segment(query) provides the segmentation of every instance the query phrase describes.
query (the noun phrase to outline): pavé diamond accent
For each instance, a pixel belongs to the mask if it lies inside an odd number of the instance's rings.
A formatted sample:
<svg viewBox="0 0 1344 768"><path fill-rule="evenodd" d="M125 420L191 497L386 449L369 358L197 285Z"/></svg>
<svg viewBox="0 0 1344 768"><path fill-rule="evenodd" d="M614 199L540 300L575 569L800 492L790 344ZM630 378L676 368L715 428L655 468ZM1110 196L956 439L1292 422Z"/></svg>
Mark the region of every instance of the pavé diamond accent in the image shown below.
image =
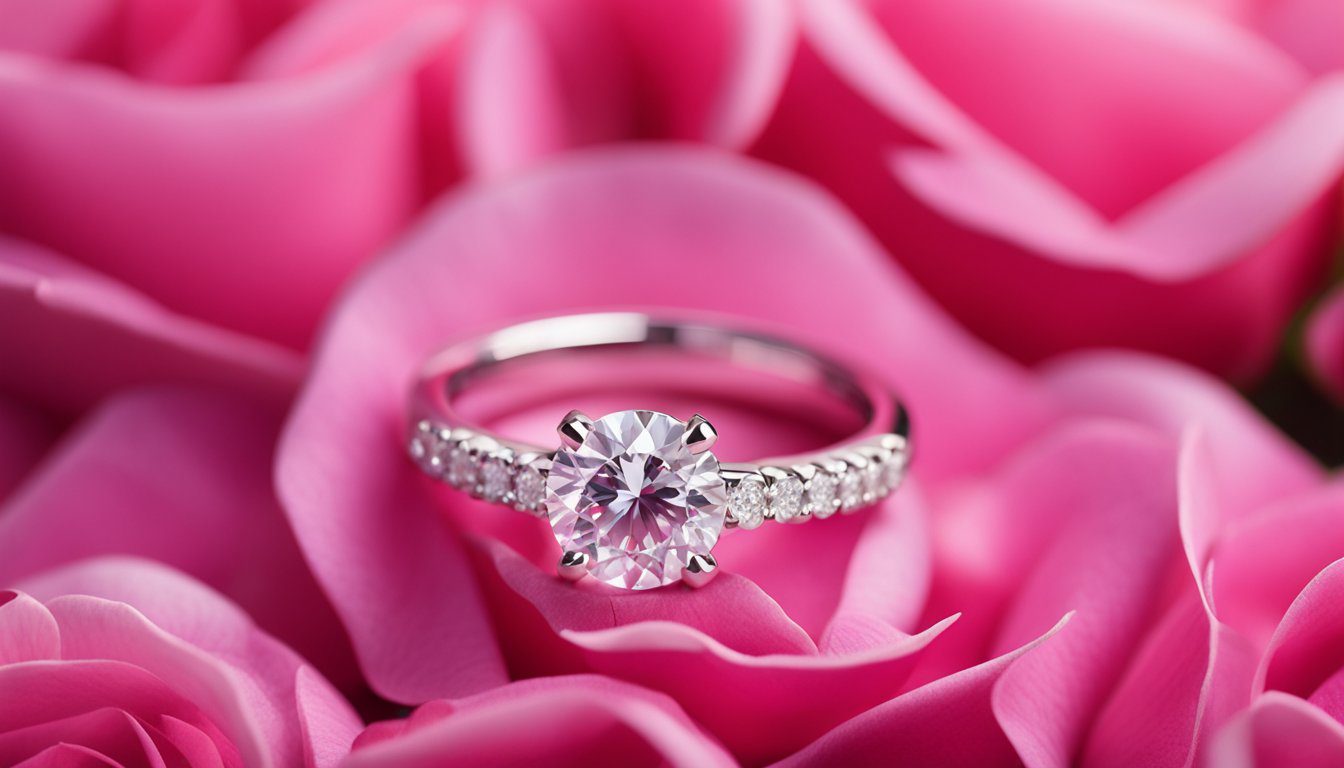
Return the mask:
<svg viewBox="0 0 1344 768"><path fill-rule="evenodd" d="M512 477L506 460L501 457L491 457L484 462L481 468L481 493L483 498L489 501L498 503L505 500L512 489Z"/></svg>
<svg viewBox="0 0 1344 768"><path fill-rule="evenodd" d="M516 505L521 509L529 511L534 511L540 508L544 500L546 482L540 471L534 467L527 466L520 468L515 479L514 493Z"/></svg>
<svg viewBox="0 0 1344 768"><path fill-rule="evenodd" d="M452 448L448 455L446 476L449 483L463 490L472 491L477 482L479 467L477 458L472 455L466 445L459 445Z"/></svg>
<svg viewBox="0 0 1344 768"><path fill-rule="evenodd" d="M776 481L769 489L768 495L770 509L775 520L782 522L788 522L798 517L804 511L804 486L801 480L794 476L790 475Z"/></svg>
<svg viewBox="0 0 1344 768"><path fill-rule="evenodd" d="M727 502L725 485L717 460L709 450L694 455L684 443L686 423L664 414L643 410L612 413L597 420L583 441L574 449L563 447L555 454L547 481L546 505L554 533L563 551L587 554L590 574L610 585L635 589L653 588L677 581L693 556L708 553L716 542L725 523Z"/></svg>
<svg viewBox="0 0 1344 768"><path fill-rule="evenodd" d="M750 530L760 526L764 520L767 504L764 482L759 477L749 476L739 482L729 496L729 516L741 529Z"/></svg>
<svg viewBox="0 0 1344 768"><path fill-rule="evenodd" d="M842 509L847 512L852 511L863 505L864 477L864 467L849 466L841 476L837 491Z"/></svg>
<svg viewBox="0 0 1344 768"><path fill-rule="evenodd" d="M823 519L828 517L836 511L837 505L836 492L839 478L823 469L817 472L807 483L807 492L814 517Z"/></svg>

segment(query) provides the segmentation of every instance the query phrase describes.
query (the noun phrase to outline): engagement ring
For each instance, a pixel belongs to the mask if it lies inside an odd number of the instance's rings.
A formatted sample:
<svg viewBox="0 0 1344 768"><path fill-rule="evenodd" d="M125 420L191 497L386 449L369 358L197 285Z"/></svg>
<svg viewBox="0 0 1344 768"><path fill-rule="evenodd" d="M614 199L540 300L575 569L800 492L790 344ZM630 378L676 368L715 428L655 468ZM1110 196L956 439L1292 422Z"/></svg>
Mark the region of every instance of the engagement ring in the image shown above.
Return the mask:
<svg viewBox="0 0 1344 768"><path fill-rule="evenodd" d="M910 460L909 423L904 409L880 382L790 342L755 332L729 329L710 322L667 319L630 311L555 317L524 323L451 347L431 358L412 394L408 451L423 472L477 498L547 518L562 551L558 573L573 580L589 575L606 584L627 589L647 589L682 581L694 587L707 583L719 566L711 552L724 529L752 530L764 524L801 523L863 508L893 493L902 480ZM853 414L860 427L840 443L815 452L736 463L720 462L711 449L719 436L709 421L696 413L685 420L652 410L624 410L594 418L571 410L557 425L558 447L550 448L510 439L473 425L461 416L456 402L470 387L488 384L489 376L521 361L596 353L636 357L650 351L669 352L686 359L706 357L786 379L824 393ZM686 376L704 375L687 367Z"/></svg>

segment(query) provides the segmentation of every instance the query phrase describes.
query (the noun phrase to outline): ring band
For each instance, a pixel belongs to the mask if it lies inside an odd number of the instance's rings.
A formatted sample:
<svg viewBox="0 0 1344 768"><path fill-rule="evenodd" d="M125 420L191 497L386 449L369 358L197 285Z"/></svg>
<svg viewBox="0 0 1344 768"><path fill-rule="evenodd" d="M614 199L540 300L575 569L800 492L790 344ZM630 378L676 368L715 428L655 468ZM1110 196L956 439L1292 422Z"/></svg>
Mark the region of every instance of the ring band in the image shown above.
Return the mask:
<svg viewBox="0 0 1344 768"><path fill-rule="evenodd" d="M710 551L724 528L753 529L768 521L795 523L860 509L895 492L910 460L909 421L904 408L879 381L783 339L703 321L661 318L634 311L558 316L524 323L446 348L429 360L411 394L409 455L424 472L478 498L548 518L562 550L560 574L573 580L591 574L607 584L632 589L657 587L680 580L697 587L707 582L718 566ZM649 349L670 350L679 355L707 356L820 389L852 411L863 426L842 442L819 451L742 463L720 463L710 450L717 438L716 430L698 413L685 421L651 410L620 411L594 420L573 410L558 424L559 447L549 448L495 435L463 418L454 402L475 383L513 362L584 351L624 353Z"/></svg>

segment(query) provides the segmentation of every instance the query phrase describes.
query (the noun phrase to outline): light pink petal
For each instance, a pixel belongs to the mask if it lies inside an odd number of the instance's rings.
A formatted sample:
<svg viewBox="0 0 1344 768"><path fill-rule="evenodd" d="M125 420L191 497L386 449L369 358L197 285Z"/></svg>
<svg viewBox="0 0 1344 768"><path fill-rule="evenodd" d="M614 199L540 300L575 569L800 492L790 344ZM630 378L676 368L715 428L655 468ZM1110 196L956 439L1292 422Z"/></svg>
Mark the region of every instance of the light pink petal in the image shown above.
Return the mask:
<svg viewBox="0 0 1344 768"><path fill-rule="evenodd" d="M498 543L488 548L499 578L485 581L504 649L514 673L529 676L588 669L668 693L738 755L754 761L776 758L822 734L827 727L890 697L903 683L923 649L951 623L949 619L909 638L884 624L884 630L865 635L850 654L837 649L820 656L810 640L756 585L729 572L700 590L673 589L652 593L623 593L604 588L578 589L529 565ZM757 727L762 720L775 724L769 731ZM881 618L868 614L870 625L879 626Z"/></svg>
<svg viewBox="0 0 1344 768"><path fill-rule="evenodd" d="M1337 400L1344 402L1344 287L1333 291L1312 316L1307 327L1305 339L1306 351L1314 372L1326 388Z"/></svg>
<svg viewBox="0 0 1344 768"><path fill-rule="evenodd" d="M15 768L122 768L121 764L102 754L83 746L67 744L57 744L18 764Z"/></svg>
<svg viewBox="0 0 1344 768"><path fill-rule="evenodd" d="M175 311L222 326L294 345L306 343L332 295L354 268L399 231L421 201L416 140L416 70L422 59L454 32L451 24L437 16L406 25L363 54L303 76L205 89L176 89L148 86L107 71L0 53L0 165L6 169L6 183L0 190L0 229L49 247L136 288Z"/></svg>
<svg viewBox="0 0 1344 768"><path fill-rule="evenodd" d="M0 237L0 352L8 364L0 368L0 385L34 402L69 410L81 409L119 388L147 382L173 381L216 384L278 400L289 396L302 374L302 360L288 350L178 315L124 285L34 246Z"/></svg>
<svg viewBox="0 0 1344 768"><path fill-rule="evenodd" d="M1253 653L1240 637L1213 619L1195 595L1188 593L1185 599L1174 605L1152 630L1092 727L1080 763L1085 766L1181 766L1198 764L1208 747L1210 735L1249 701L1255 661Z"/></svg>
<svg viewBox="0 0 1344 768"><path fill-rule="evenodd" d="M290 642L347 683L354 675L338 622L311 575L276 502L271 480L271 457L281 415L276 407L222 392L175 389L151 389L124 394L108 401L75 429L0 513L0 583L11 583L40 570L85 557L111 553L143 555L175 566L209 583L243 605L268 630Z"/></svg>
<svg viewBox="0 0 1344 768"><path fill-rule="evenodd" d="M352 768L439 766L446 760L462 764L632 765L664 765L694 768L738 765L730 754L708 737L666 696L615 681L589 676L572 676L522 681L463 700L429 704L404 721L373 726L393 726L395 730L360 745L343 765Z"/></svg>
<svg viewBox="0 0 1344 768"><path fill-rule="evenodd" d="M364 725L358 716L324 678L310 667L303 665L297 670L294 684L298 721L303 743L304 765L308 768L329 768L338 764L348 753L354 739Z"/></svg>
<svg viewBox="0 0 1344 768"><path fill-rule="evenodd" d="M1320 74L1344 69L1344 49L1337 44L1344 31L1344 7L1333 0L1256 0L1249 4L1252 10L1248 21L1250 25L1291 55L1310 71Z"/></svg>
<svg viewBox="0 0 1344 768"><path fill-rule="evenodd" d="M1014 764L1018 759L1013 747L1000 729L991 707L992 690L1005 671L1065 627L1069 617L1065 616L1042 637L999 657L955 673L902 694L831 729L810 745L776 765L785 768L820 765L889 766L896 755L903 766L936 766L947 768Z"/></svg>
<svg viewBox="0 0 1344 768"><path fill-rule="evenodd" d="M142 724L126 711L110 707L104 707L68 717L0 734L0 760L6 765L13 765L58 743L71 743L96 752L122 765L143 765L149 768L166 768L164 758Z"/></svg>
<svg viewBox="0 0 1344 768"><path fill-rule="evenodd" d="M1247 405L1236 393L1209 377L1181 365L1149 357L1120 353L1097 352L1073 355L1043 368L1043 382L1067 412L1118 418L1147 424L1176 439L1193 427L1199 430L1219 497L1218 513L1226 520L1239 519L1276 500L1316 488L1324 474L1314 460Z"/></svg>
<svg viewBox="0 0 1344 768"><path fill-rule="evenodd" d="M56 621L42 604L26 594L3 590L0 594L0 665L39 660L60 659L60 632Z"/></svg>
<svg viewBox="0 0 1344 768"><path fill-rule="evenodd" d="M9 733L59 722L101 709L117 709L125 711L142 722L153 722L162 717L174 718L207 735L232 765L239 764L239 752L223 733L203 715L200 709L148 671L122 661L106 660L78 660L17 664L0 667L0 681L8 695L0 699L0 732Z"/></svg>
<svg viewBox="0 0 1344 768"><path fill-rule="evenodd" d="M202 709L243 752L249 764L296 765L313 745L307 737L321 737L323 750L338 749L352 740L359 724L348 704L330 686L307 686L308 706L323 709L329 727L314 735L302 725L296 702L296 676L304 666L303 660L279 642L261 632L245 613L206 587L154 562L114 558L92 560L43 574L24 582L24 588L46 603L61 628L63 659L111 659L127 662L153 673Z"/></svg>
<svg viewBox="0 0 1344 768"><path fill-rule="evenodd" d="M1214 600L1221 618L1251 640L1258 647L1264 647L1295 598L1317 573L1344 554L1344 483L1336 482L1270 506L1228 529L1215 547Z"/></svg>
<svg viewBox="0 0 1344 768"><path fill-rule="evenodd" d="M1193 428L1182 440L1177 479L1180 534L1192 580L1154 629L1150 630L1093 726L1083 753L1085 766L1170 765L1200 765L1208 754L1212 735L1250 702L1257 652L1245 638L1219 619L1210 592L1214 569L1209 561L1211 543L1230 520L1228 509L1236 510L1219 479L1212 443L1200 428Z"/></svg>
<svg viewBox="0 0 1344 768"><path fill-rule="evenodd" d="M845 201L924 286L980 336L1024 359L1039 360L1077 347L1134 347L1188 360L1226 375L1246 379L1262 371L1277 346L1282 326L1319 278L1328 257L1326 214L1312 203L1332 165L1334 138L1310 117L1330 112L1334 98L1303 98L1307 78L1292 61L1251 34L1168 3L1039 4L968 8L964 2L822 2L803 3L806 40L776 112L754 152L821 181ZM1232 167L1283 162L1297 169L1271 199L1258 188L1207 183L1152 216L1145 238L1164 243L1225 205L1259 200L1256 214L1218 231L1248 237L1270 226L1272 237L1241 241L1236 254L1144 249L1117 236L1115 220L1163 190L1225 157ZM1221 260L1228 265L1177 283L1139 279L1149 272L1177 271ZM1277 137L1238 153L1240 143L1263 130ZM889 170L893 153L903 174L899 180ZM964 24L969 13L983 23Z"/></svg>
<svg viewBox="0 0 1344 768"><path fill-rule="evenodd" d="M731 312L782 328L803 340L821 339L835 354L869 361L900 388L920 424L920 480L932 480L993 461L1046 419L1046 409L1022 371L987 352L948 321L903 277L830 199L787 175L721 154L681 148L626 148L585 154L536 172L448 199L397 249L364 273L338 308L285 435L277 469L280 493L306 554L350 629L370 680L384 695L409 702L489 687L502 677L460 545L443 520L475 516L480 525L518 530L506 540L545 542L539 522L505 512L473 514L483 507L449 490L436 494L402 454L406 389L424 358L451 338L533 314L619 303ZM725 456L749 457L818 441L815 428L748 409L718 396L711 419L774 425L762 432L721 429ZM577 387L491 424L511 435L550 442L557 418L570 408L630 403L632 393ZM681 406L695 398L670 396L664 387L647 387L641 407ZM688 293L685 276L712 272L718 277ZM523 553L540 563L544 549ZM824 274L828 290L815 290Z"/></svg>
<svg viewBox="0 0 1344 768"><path fill-rule="evenodd" d="M18 400L0 396L0 505L4 502L10 491L19 485L48 449L56 436L56 424L39 410Z"/></svg>
<svg viewBox="0 0 1344 768"><path fill-rule="evenodd" d="M1220 768L1278 768L1282 766L1297 768L1329 768L1344 764L1344 727L1319 709L1296 697L1271 691L1259 698L1251 708L1231 721L1217 737L1212 747L1208 765Z"/></svg>
<svg viewBox="0 0 1344 768"><path fill-rule="evenodd" d="M1288 609L1270 641L1257 674L1256 691L1279 690L1306 698L1344 665L1344 560L1337 560L1325 568L1309 582Z"/></svg>
<svg viewBox="0 0 1344 768"><path fill-rule="evenodd" d="M1132 652L1148 631L1179 548L1175 488L1175 452L1170 442L1128 425L1102 424L1080 427L1055 439L1052 452L1038 455L1047 464L1033 469L1042 489L1031 498L1007 499L1004 511L1010 515L1027 508L1051 505L1056 527L1000 622L992 652L1003 653L1028 641L1065 612L1075 612L1066 630L1012 665L994 687L994 714L1027 766L1070 766L1078 758L1093 720L1123 672ZM1080 458L1070 462L1060 460L1071 454Z"/></svg>

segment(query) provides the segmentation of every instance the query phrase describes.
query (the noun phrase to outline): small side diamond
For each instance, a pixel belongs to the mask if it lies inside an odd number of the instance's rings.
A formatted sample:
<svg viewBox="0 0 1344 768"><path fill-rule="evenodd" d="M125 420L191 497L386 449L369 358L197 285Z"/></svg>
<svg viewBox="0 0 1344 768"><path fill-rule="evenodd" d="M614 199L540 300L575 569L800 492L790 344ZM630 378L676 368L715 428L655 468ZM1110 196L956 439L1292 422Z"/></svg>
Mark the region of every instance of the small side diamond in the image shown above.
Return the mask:
<svg viewBox="0 0 1344 768"><path fill-rule="evenodd" d="M764 483L758 478L750 476L743 479L730 494L728 508L730 517L741 529L754 529L762 524L766 510L766 497Z"/></svg>
<svg viewBox="0 0 1344 768"><path fill-rule="evenodd" d="M804 486L802 481L797 477L790 475L775 482L770 488L768 493L770 509L774 518L781 522L788 522L799 516L804 511Z"/></svg>
<svg viewBox="0 0 1344 768"><path fill-rule="evenodd" d="M453 448L448 457L447 466L447 478L449 483L458 488L468 491L473 491L477 482L479 470L477 459L464 444Z"/></svg>
<svg viewBox="0 0 1344 768"><path fill-rule="evenodd" d="M845 470L839 482L838 493L842 509L846 511L851 511L863 505L863 492L864 468L851 466Z"/></svg>
<svg viewBox="0 0 1344 768"><path fill-rule="evenodd" d="M884 474L886 463L875 457L870 459L864 470L863 481L865 498L870 502L879 500L886 496L889 490L885 485Z"/></svg>
<svg viewBox="0 0 1344 768"><path fill-rule="evenodd" d="M817 472L807 483L807 493L814 516L824 519L834 513L837 507L837 501L836 496L838 481L836 476L823 469Z"/></svg>
<svg viewBox="0 0 1344 768"><path fill-rule="evenodd" d="M512 478L508 462L502 457L490 457L483 464L481 468L481 493L483 498L489 501L497 503L504 501L512 489Z"/></svg>
<svg viewBox="0 0 1344 768"><path fill-rule="evenodd" d="M515 503L521 510L534 511L539 509L543 501L546 487L545 479L537 468L530 466L523 466L517 473L514 484Z"/></svg>
<svg viewBox="0 0 1344 768"><path fill-rule="evenodd" d="M424 472L433 476L438 476L443 472L444 453L447 448L446 442L442 435L427 422L420 422L408 442L408 452L411 457Z"/></svg>
<svg viewBox="0 0 1344 768"><path fill-rule="evenodd" d="M905 475L906 463L906 455L901 453L894 453L883 463L883 482L886 492L890 493L900 485Z"/></svg>

